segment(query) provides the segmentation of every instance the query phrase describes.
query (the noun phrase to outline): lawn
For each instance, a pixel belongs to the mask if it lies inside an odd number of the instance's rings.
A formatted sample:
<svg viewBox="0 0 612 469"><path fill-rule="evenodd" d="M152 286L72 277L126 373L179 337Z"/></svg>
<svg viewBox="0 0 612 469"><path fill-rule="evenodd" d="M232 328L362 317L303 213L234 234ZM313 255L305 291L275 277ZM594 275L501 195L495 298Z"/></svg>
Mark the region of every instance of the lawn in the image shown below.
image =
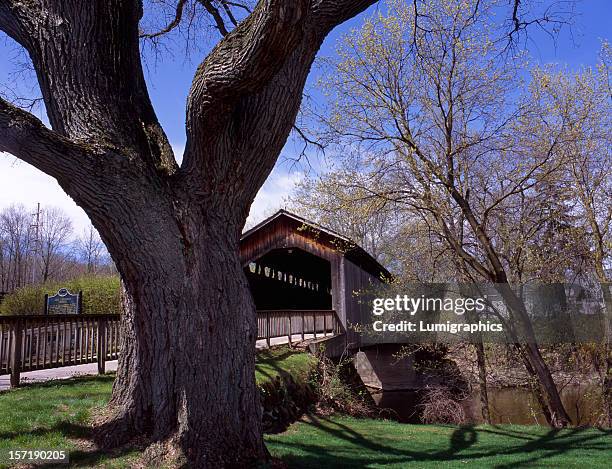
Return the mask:
<svg viewBox="0 0 612 469"><path fill-rule="evenodd" d="M612 459L612 432L594 429L573 429L554 431L544 427L494 426L467 427L408 425L379 420L359 419L338 416L322 418L310 416L292 425L285 433L265 436L271 453L287 462L289 467L304 468L449 467L525 467L609 467ZM69 450L72 467L106 467L129 468L138 457L138 451L126 447L107 454L97 451L90 446L88 420L109 398L113 376L102 376L35 384L0 394L0 468L8 448L63 449ZM310 357L279 348L258 356L258 381L274 378L283 372L305 374L312 363Z"/></svg>
<svg viewBox="0 0 612 469"><path fill-rule="evenodd" d="M70 451L70 458L76 467L89 467L103 463L103 467L130 467L130 461L138 457L138 452L131 450L119 450L110 455L87 449L89 429L87 422L96 409L106 404L110 395L114 375L108 375L53 381L47 383L26 385L16 390L0 393L0 467L8 467L4 465L8 449L65 449ZM257 355L256 372L256 379L259 384L283 374L289 374L298 380L307 374L314 362L313 357L305 353L301 353L286 347L277 347L272 349L260 351Z"/></svg>
<svg viewBox="0 0 612 469"><path fill-rule="evenodd" d="M256 381L260 384L269 379L273 379L282 374L289 374L296 379L304 379L316 362L313 356L307 353L301 353L284 346L264 350L258 352L256 358Z"/></svg>
<svg viewBox="0 0 612 469"><path fill-rule="evenodd" d="M382 420L360 419L339 416L327 417L309 416L292 425L285 433L267 436L267 445L273 455L282 459L292 468L398 468L402 467L427 468L457 468L461 467L480 468L547 467L556 468L612 468L612 430L573 428L559 431L544 427L514 425L463 427L436 425L411 425Z"/></svg>

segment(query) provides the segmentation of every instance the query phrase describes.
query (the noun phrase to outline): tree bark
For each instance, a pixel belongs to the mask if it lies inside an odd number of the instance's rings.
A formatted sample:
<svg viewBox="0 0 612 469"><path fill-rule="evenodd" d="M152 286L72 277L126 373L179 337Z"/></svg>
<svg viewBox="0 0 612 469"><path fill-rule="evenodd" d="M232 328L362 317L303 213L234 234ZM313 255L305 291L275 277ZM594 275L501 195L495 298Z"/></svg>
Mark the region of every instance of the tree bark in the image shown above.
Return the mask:
<svg viewBox="0 0 612 469"><path fill-rule="evenodd" d="M491 424L489 405L487 382L486 359L484 346L481 340L480 340L473 344L476 352L479 380L479 386L481 406L481 412L484 422L488 424Z"/></svg>
<svg viewBox="0 0 612 469"><path fill-rule="evenodd" d="M532 325L523 302L512 290L508 282L495 285L510 312L512 318L515 322L515 326L521 334L519 346L527 371L536 378L540 389L535 390L543 412L551 426L558 427L564 427L571 424L571 420L563 404L558 390L548 367L538 347Z"/></svg>
<svg viewBox="0 0 612 469"><path fill-rule="evenodd" d="M122 352L110 405L115 415L98 430L99 440L106 446L113 446L134 435L147 435L154 441L178 450L195 467L220 467L250 463L268 456L261 438L261 419L259 399L255 384L255 356L256 322L255 309L238 257L239 232L237 223L228 223L228 214L210 215L206 218L206 227L186 252L176 235L170 235L159 245L146 246L142 251L151 251L143 258L132 258L131 262L144 263L148 268L134 271L126 268L123 297L125 313L123 324ZM151 262L162 248L178 260L174 264ZM194 217L185 222L186 231L196 232L205 221Z"/></svg>

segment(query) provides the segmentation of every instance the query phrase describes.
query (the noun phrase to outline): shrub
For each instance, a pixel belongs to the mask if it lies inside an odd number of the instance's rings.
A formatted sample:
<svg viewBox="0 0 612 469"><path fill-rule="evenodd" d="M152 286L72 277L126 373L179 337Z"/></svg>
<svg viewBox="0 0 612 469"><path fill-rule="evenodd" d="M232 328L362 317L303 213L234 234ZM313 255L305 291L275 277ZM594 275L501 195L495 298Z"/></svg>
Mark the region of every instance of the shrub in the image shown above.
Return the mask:
<svg viewBox="0 0 612 469"><path fill-rule="evenodd" d="M467 419L459 398L452 393L447 387L436 386L438 387L428 387L425 391L423 401L421 405L422 409L422 422L428 424L446 424L461 425L465 424Z"/></svg>
<svg viewBox="0 0 612 469"><path fill-rule="evenodd" d="M120 279L115 276L88 276L61 282L50 282L40 285L27 286L16 291L6 297L0 306L0 313L5 315L44 314L44 294L55 295L60 288L66 288L72 293L83 292L83 299L82 310L84 314L120 314Z"/></svg>
<svg viewBox="0 0 612 469"><path fill-rule="evenodd" d="M368 404L366 397L351 385L348 378L350 370L354 370L350 359L343 357L337 363L325 356L324 350L320 349L316 353L317 365L311 376L311 382L316 393L318 402L317 411L323 414L338 412L357 417L370 417L374 415L374 411Z"/></svg>

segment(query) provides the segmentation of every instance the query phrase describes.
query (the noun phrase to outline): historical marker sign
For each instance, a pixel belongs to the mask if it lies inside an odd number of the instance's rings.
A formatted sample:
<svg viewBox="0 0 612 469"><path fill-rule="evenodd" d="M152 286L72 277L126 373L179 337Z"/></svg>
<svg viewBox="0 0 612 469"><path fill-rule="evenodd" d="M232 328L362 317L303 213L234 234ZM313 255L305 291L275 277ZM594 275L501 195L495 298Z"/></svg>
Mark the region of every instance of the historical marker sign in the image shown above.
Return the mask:
<svg viewBox="0 0 612 469"><path fill-rule="evenodd" d="M54 296L45 295L45 314L81 314L82 292L75 294L70 293L66 288L61 288Z"/></svg>

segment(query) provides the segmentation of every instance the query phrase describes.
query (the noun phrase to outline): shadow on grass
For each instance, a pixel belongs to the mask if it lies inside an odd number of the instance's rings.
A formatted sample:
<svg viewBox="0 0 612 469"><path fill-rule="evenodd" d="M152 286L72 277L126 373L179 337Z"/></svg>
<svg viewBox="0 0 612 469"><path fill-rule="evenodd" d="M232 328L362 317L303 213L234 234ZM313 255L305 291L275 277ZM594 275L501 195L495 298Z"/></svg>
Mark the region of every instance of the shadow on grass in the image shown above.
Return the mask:
<svg viewBox="0 0 612 469"><path fill-rule="evenodd" d="M600 452L602 463L601 467L607 467L612 450L612 439L607 442L601 441L601 437L612 438L612 430L577 428L563 430L551 429L544 434L529 431L527 427L524 432L498 427L482 427L464 426L453 429L447 449L432 448L430 452L422 448L409 449L404 446L410 446L410 439L395 445L383 444L377 435L365 435L341 423L322 417L310 416L310 421L306 423L336 439L350 444L341 450L331 449L325 444L317 444L282 442L275 443L279 448L294 449L306 455L287 455L282 458L289 467L304 468L308 467L343 468L369 468L375 465L398 464L419 467L419 463L438 463L445 467L454 462L461 463L487 464L479 467L494 467L500 469L509 469L515 467L532 467L544 464L548 458L559 456L576 449L591 453ZM494 435L507 438L509 442L496 444L493 441L474 446L484 435ZM511 463L492 464L491 460L486 461L477 461L484 458L496 458L505 456L514 459ZM586 463L585 467L593 467Z"/></svg>
<svg viewBox="0 0 612 469"><path fill-rule="evenodd" d="M256 372L269 379L273 379L280 375L288 375L289 373L278 364L280 362L296 354L303 353L299 351L291 349L285 345L276 348L264 349L256 353L256 365L264 365L269 367L276 372L276 375L271 374L260 367L256 368Z"/></svg>
<svg viewBox="0 0 612 469"><path fill-rule="evenodd" d="M43 437L49 434L58 432L68 438L87 438L91 433L91 428L87 426L64 421L61 421L50 427L41 427L26 431L10 432L6 432L0 433L0 440L8 440L25 437Z"/></svg>
<svg viewBox="0 0 612 469"><path fill-rule="evenodd" d="M121 447L105 450L100 449L93 444L92 433L92 428L88 426L62 421L52 426L44 428L37 428L30 431L18 432L8 432L0 433L0 440L24 437L44 437L49 434L60 433L72 443L76 445L77 449L64 448L69 453L70 467L79 467L88 468L93 466L128 454L132 452L139 451L143 449L133 444L125 445ZM56 462L46 464L37 464L36 468L67 467L64 465L58 466Z"/></svg>

